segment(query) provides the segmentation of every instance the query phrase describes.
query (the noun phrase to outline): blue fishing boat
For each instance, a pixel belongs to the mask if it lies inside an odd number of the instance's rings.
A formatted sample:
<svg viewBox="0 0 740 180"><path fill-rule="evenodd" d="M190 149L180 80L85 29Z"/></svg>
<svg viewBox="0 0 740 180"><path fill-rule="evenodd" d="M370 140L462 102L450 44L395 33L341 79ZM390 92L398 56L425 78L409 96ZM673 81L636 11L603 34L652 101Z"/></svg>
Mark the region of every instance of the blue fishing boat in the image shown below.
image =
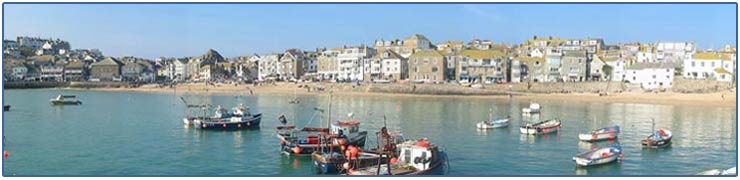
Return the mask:
<svg viewBox="0 0 740 180"><path fill-rule="evenodd" d="M231 130L254 129L259 128L262 115L261 113L253 114L249 112L249 108L240 104L240 105L233 108L233 112L228 112L226 109L219 106L216 108L216 112L213 117L201 118L196 118L192 120L194 126L200 129L207 130Z"/></svg>

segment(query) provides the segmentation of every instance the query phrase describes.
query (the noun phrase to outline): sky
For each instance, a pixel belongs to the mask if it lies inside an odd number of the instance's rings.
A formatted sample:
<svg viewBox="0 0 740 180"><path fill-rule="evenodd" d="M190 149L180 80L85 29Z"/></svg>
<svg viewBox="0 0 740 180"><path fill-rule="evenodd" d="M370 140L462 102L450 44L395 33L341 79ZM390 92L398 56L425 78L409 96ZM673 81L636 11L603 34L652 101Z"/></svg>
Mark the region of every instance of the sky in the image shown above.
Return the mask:
<svg viewBox="0 0 740 180"><path fill-rule="evenodd" d="M536 36L552 36L566 38L604 38L607 44L623 42L694 41L700 49L715 48L736 43L736 4L9 4L5 3L3 14L3 39L15 39L18 35L68 40L73 48L98 48L107 56L134 56L148 58L197 56L209 49L215 49L226 57L277 52L292 48L311 50L324 47L330 48L345 45L371 45L375 39L402 39L414 34L423 34L433 42L456 40L468 42L474 38L491 40L497 43L517 44Z"/></svg>

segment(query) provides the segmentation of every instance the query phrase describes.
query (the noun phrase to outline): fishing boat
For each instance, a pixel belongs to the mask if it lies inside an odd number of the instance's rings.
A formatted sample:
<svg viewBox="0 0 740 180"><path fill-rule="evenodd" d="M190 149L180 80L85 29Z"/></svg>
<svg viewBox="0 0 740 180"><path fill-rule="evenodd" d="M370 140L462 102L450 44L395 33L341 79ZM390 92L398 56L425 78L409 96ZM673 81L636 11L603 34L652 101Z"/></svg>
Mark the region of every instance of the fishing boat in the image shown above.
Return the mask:
<svg viewBox="0 0 740 180"><path fill-rule="evenodd" d="M552 120L541 121L543 122L532 123L528 123L520 127L520 132L523 134L531 134L535 135L540 134L545 134L557 132L562 126L561 121L557 119L550 119Z"/></svg>
<svg viewBox="0 0 740 180"><path fill-rule="evenodd" d="M607 140L612 140L617 139L620 132L620 127L618 126L613 126L611 127L607 127L594 130L588 133L583 133L579 134L579 139L582 141L595 141Z"/></svg>
<svg viewBox="0 0 740 180"><path fill-rule="evenodd" d="M476 127L479 129L488 129L504 127L508 126L509 124L510 119L507 117L508 118L493 120L493 119L489 121L483 121L476 124Z"/></svg>
<svg viewBox="0 0 740 180"><path fill-rule="evenodd" d="M655 131L654 132L654 133L649 136L641 141L643 147L650 148L658 148L667 146L671 144L672 134L669 130L660 129Z"/></svg>
<svg viewBox="0 0 740 180"><path fill-rule="evenodd" d="M287 154L294 155L309 155L323 147L324 150L331 152L335 152L340 150L340 145L351 145L357 147L364 147L367 136L367 131L360 131L359 128L360 122L356 120L349 120L345 121L336 121L331 124L330 128L319 128L305 127L299 132L312 134L310 135L306 135L305 138L299 138L296 136L290 137L286 137L278 133L278 137L281 141L282 151ZM332 141L320 141L320 136L330 136ZM343 143L338 139L345 139Z"/></svg>
<svg viewBox="0 0 740 180"><path fill-rule="evenodd" d="M530 113L539 113L541 108L540 104L536 103L531 103L529 107L525 108L522 109L522 112L525 113L529 114Z"/></svg>
<svg viewBox="0 0 740 180"><path fill-rule="evenodd" d="M449 166L446 151L444 148L440 148L434 144L431 144L426 138L417 141L413 140L407 141L398 145L400 153L397 159L391 159L389 163L348 170L347 175L443 175L447 173Z"/></svg>
<svg viewBox="0 0 740 180"><path fill-rule="evenodd" d="M655 130L655 120L651 118L652 124L652 132L654 132L645 139L641 140L641 143L643 147L648 148L656 148L665 147L671 144L672 134L669 130L661 129Z"/></svg>
<svg viewBox="0 0 740 180"><path fill-rule="evenodd" d="M235 130L248 129L259 128L262 115L261 113L257 113L253 114L249 112L249 108L241 104L237 105L239 106L234 107L232 112L230 112L224 108L220 106L216 107L216 111L214 116L209 118L201 118L192 120L193 125L201 129L208 130Z"/></svg>
<svg viewBox="0 0 740 180"><path fill-rule="evenodd" d="M352 146L345 148L340 147L340 149L346 149L344 154L336 152L316 151L312 153L312 158L315 166L319 173L335 173L346 172L346 170L377 165L389 162L390 159L398 156L396 145L404 142L405 140L400 132L396 132L388 133L386 127L383 127L380 132L376 133L378 145L375 148L367 151L362 151L362 149ZM354 157L352 153L356 154Z"/></svg>
<svg viewBox="0 0 740 180"><path fill-rule="evenodd" d="M604 164L616 161L622 157L622 151L621 146L608 146L610 147L605 147L592 150L579 154L573 157L573 161L579 166L590 166Z"/></svg>
<svg viewBox="0 0 740 180"><path fill-rule="evenodd" d="M83 103L79 100L75 98L77 97L74 95L58 95L56 98L50 99L50 103L53 105L80 105Z"/></svg>

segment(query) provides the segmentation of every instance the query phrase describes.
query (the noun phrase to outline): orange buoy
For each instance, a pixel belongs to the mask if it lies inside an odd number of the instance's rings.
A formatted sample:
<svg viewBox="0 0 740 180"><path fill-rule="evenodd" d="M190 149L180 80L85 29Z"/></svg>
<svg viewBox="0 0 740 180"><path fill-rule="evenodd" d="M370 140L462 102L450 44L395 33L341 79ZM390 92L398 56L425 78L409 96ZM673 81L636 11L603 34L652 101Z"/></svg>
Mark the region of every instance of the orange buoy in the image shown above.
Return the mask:
<svg viewBox="0 0 740 180"><path fill-rule="evenodd" d="M4 151L3 156L7 158L9 155L8 151Z"/></svg>
<svg viewBox="0 0 740 180"><path fill-rule="evenodd" d="M301 148L299 147L295 147L294 146L293 151L295 154L300 154L301 152Z"/></svg>
<svg viewBox="0 0 740 180"><path fill-rule="evenodd" d="M394 157L390 159L390 163L393 164L397 163L398 159L395 157Z"/></svg>

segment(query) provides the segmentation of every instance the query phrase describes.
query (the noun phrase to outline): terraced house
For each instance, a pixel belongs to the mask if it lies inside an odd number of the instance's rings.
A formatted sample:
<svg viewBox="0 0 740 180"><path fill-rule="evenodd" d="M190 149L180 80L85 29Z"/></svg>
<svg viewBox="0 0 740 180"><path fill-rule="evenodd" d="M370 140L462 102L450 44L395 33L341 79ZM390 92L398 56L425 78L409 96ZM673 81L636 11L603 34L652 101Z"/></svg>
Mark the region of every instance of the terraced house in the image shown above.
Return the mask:
<svg viewBox="0 0 740 180"><path fill-rule="evenodd" d="M332 48L321 52L317 59L318 62L317 73L318 78L323 80L328 79L336 79L340 72L339 67L339 63L337 58L338 54L342 52L343 48L339 47L337 48Z"/></svg>
<svg viewBox="0 0 740 180"><path fill-rule="evenodd" d="M443 55L438 52L434 50L421 50L416 52L409 57L409 79L413 82L436 83L441 83L445 81L446 59Z"/></svg>
<svg viewBox="0 0 740 180"><path fill-rule="evenodd" d="M729 82L733 81L735 60L731 55L718 53L719 52L702 52L693 54L691 59L685 60L683 66L683 75L685 78L696 79L709 79L721 81Z"/></svg>
<svg viewBox="0 0 740 180"><path fill-rule="evenodd" d="M461 81L466 81L470 83L484 83L488 84L498 82L503 82L507 80L506 69L507 71L507 63L509 62L509 58L504 52L489 50L463 50L458 55L462 57L456 66L456 80Z"/></svg>
<svg viewBox="0 0 740 180"><path fill-rule="evenodd" d="M364 66L364 80L379 80L396 81L408 78L407 77L408 69L407 71L408 64L407 60L395 52L391 50L380 50L371 58L365 59Z"/></svg>
<svg viewBox="0 0 740 180"><path fill-rule="evenodd" d="M514 57L511 62L511 82L546 82L548 77L549 69L546 63L545 58L535 57L519 56L521 57Z"/></svg>
<svg viewBox="0 0 740 180"><path fill-rule="evenodd" d="M568 82L573 82L586 81L588 78L588 66L590 62L590 58L585 50L577 50L575 51L565 51L562 58L561 70L560 74L562 75L564 80Z"/></svg>

